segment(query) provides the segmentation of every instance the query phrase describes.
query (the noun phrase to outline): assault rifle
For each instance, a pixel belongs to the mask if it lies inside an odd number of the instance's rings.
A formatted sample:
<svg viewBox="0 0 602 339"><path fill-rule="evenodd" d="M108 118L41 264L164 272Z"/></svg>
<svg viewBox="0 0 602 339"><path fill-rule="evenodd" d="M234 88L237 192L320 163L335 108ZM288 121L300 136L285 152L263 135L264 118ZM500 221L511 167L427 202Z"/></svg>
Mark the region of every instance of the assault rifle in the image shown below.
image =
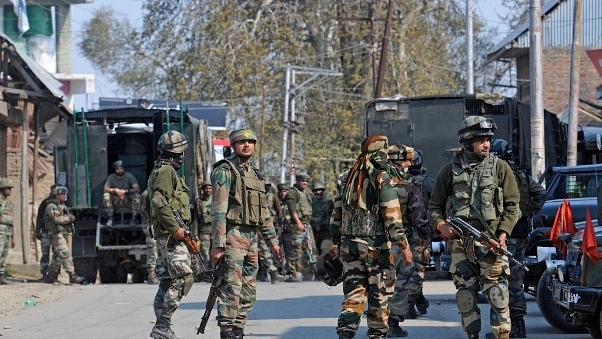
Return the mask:
<svg viewBox="0 0 602 339"><path fill-rule="evenodd" d="M207 268L204 264L205 261L200 252L199 239L191 233L178 210L172 209L173 214L175 219L178 223L185 231L185 236L184 241L188 250L190 254L196 256L197 260L201 266L203 270L203 274L206 282L210 282L212 279L211 274Z"/></svg>
<svg viewBox="0 0 602 339"><path fill-rule="evenodd" d="M456 217L449 217L446 221L457 231L459 232L461 236L465 236L465 233L468 233L468 236L478 241L496 252L504 255L508 257L512 261L528 271L528 269L525 264L520 262L514 258L513 254L508 251L507 249L502 247L498 241L490 236L486 233L478 230L470 224L460 218Z"/></svg>
<svg viewBox="0 0 602 339"><path fill-rule="evenodd" d="M207 298L205 311L202 317L202 319L197 331L197 335L200 333L204 334L205 328L209 319L211 313L221 288L221 286L227 272L228 261L226 251L220 258L215 265L215 269L212 273L212 284L210 288L209 294Z"/></svg>

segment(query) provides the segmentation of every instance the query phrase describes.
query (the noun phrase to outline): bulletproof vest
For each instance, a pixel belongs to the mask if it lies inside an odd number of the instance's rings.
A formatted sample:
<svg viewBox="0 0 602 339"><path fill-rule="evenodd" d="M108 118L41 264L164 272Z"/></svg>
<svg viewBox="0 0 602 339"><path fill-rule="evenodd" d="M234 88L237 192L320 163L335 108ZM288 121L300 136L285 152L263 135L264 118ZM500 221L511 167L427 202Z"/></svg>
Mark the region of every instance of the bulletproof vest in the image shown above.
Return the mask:
<svg viewBox="0 0 602 339"><path fill-rule="evenodd" d="M349 206L343 201L340 230L340 234L343 236L360 237L367 237L381 235L385 235L384 224L381 217L379 205L378 203L368 204L372 207L366 210ZM341 185L340 190L341 194L344 198L346 189L345 185L349 171L345 171L341 176L340 181ZM368 184L367 193L368 198L377 196L378 192L372 184Z"/></svg>
<svg viewBox="0 0 602 339"><path fill-rule="evenodd" d="M263 224L265 220L270 217L265 188L265 180L253 167L251 171L246 171L230 160L225 159L214 164L214 168L225 162L228 164L231 171L235 178L234 183L231 187L229 195L228 210L226 217L229 224L251 226L258 226Z"/></svg>
<svg viewBox="0 0 602 339"><path fill-rule="evenodd" d="M198 202L200 221L201 225L208 225L212 223L211 211L212 197L210 196L205 199L201 198L200 197Z"/></svg>
<svg viewBox="0 0 602 339"><path fill-rule="evenodd" d="M174 175L179 179L176 182L176 186L173 191L172 196L164 196L168 204L172 210L178 211L184 222L188 225L191 220L190 199L188 194L189 190L182 177L177 176L177 173L171 164L167 161L162 160L157 162L148 179L149 186L152 191L155 180L161 180L161 178L157 178L157 174L159 169L165 166L170 170L174 171ZM151 213L151 223L156 228L160 227L153 219L153 213ZM156 234L160 233L160 229L155 229Z"/></svg>
<svg viewBox="0 0 602 339"><path fill-rule="evenodd" d="M0 198L0 224L11 226L13 226L14 220L14 208L12 203L6 199L4 198Z"/></svg>
<svg viewBox="0 0 602 339"><path fill-rule="evenodd" d="M530 218L533 214L533 210L530 201L530 182L529 178L526 173L517 166L515 164L509 163L513 171L516 180L520 195L520 199L519 206L521 213L522 217Z"/></svg>
<svg viewBox="0 0 602 339"><path fill-rule="evenodd" d="M282 212L283 218L283 223L284 223L283 227L286 231L291 224L291 219L289 211L288 206L285 201L281 201Z"/></svg>
<svg viewBox="0 0 602 339"><path fill-rule="evenodd" d="M307 192L307 189L302 191L296 186L293 186L288 194L294 193L296 192L299 196L299 200L297 208L297 212L300 220L303 222L309 222L312 214L311 198Z"/></svg>
<svg viewBox="0 0 602 339"><path fill-rule="evenodd" d="M460 164L452 161L452 192L450 198L451 206L456 216L460 217L468 221L482 221L475 224L482 225L482 222L489 224L490 221L497 220L503 211L503 195L497 179L496 167L498 158L493 156L489 156L477 165L469 168L463 169Z"/></svg>
<svg viewBox="0 0 602 339"><path fill-rule="evenodd" d="M328 229L330 223L330 219L332 212L333 207L333 203L331 198L327 196L322 196L323 197L319 198L314 197L311 202L312 212L310 223L314 231L318 231Z"/></svg>
<svg viewBox="0 0 602 339"><path fill-rule="evenodd" d="M424 206L428 208L431 192L429 192L424 182L426 175L424 174L420 174L418 175L412 176L412 179L415 184L420 188L422 194L422 198Z"/></svg>

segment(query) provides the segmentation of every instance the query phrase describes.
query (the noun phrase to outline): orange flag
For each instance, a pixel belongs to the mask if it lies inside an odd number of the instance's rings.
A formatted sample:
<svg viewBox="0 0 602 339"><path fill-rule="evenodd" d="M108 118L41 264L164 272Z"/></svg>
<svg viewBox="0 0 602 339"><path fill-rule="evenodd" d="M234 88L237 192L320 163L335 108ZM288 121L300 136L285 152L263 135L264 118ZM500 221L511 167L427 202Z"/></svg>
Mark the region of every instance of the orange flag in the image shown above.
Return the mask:
<svg viewBox="0 0 602 339"><path fill-rule="evenodd" d="M570 204L570 202L565 199L564 198L565 208L565 215L564 213L565 219L565 231L570 234L572 235L576 233L577 231L572 214L572 210Z"/></svg>
<svg viewBox="0 0 602 339"><path fill-rule="evenodd" d="M560 205L556 214L552 229L550 233L549 239L558 249L560 246L560 242L557 238L560 233L563 232L564 228L564 219L565 201L563 201Z"/></svg>
<svg viewBox="0 0 602 339"><path fill-rule="evenodd" d="M582 242L582 247L583 253L587 255L594 264L598 262L598 247L590 212L588 207L586 211L586 222Z"/></svg>

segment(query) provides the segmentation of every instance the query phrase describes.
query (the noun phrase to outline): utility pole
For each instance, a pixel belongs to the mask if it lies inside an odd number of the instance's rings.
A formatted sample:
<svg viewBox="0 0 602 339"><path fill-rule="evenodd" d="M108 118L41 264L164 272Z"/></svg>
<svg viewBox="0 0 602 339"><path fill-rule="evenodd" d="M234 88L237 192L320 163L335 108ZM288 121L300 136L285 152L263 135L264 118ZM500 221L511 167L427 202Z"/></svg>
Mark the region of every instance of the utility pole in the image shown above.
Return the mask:
<svg viewBox="0 0 602 339"><path fill-rule="evenodd" d="M567 166L573 166L577 164L577 149L578 109L580 86L581 43L581 28L582 6L582 0L575 0L574 5L573 34L571 53L570 85L569 106L569 116L567 148Z"/></svg>
<svg viewBox="0 0 602 339"><path fill-rule="evenodd" d="M290 138L291 157L289 158L294 159L295 151L294 147L295 139L294 135L297 133L297 121L295 109L295 98L297 94L302 92L311 88L317 83L325 81L328 77L335 76L342 76L342 73L335 72L330 70L287 65L286 69L285 84L285 96L283 120L282 158L281 163L281 171L280 182L284 184L286 176L287 168L292 165L287 157ZM311 77L296 86L296 75L307 75ZM291 171L290 176L291 183L294 176Z"/></svg>
<svg viewBox="0 0 602 339"><path fill-rule="evenodd" d="M541 0L530 0L530 47L529 51L530 63L530 101L531 115L530 119L531 127L531 173L533 178L537 180L543 175L545 168L545 146L543 96L542 86L543 82L542 69L542 44L541 11Z"/></svg>
<svg viewBox="0 0 602 339"><path fill-rule="evenodd" d="M376 89L375 98L380 98L382 95L382 89L384 81L384 78L387 61L387 56L389 44L391 27L392 21L393 9L393 5L392 0L389 0L388 4L388 8L385 26L385 31L382 44L381 51L379 66L378 80Z"/></svg>
<svg viewBox="0 0 602 339"><path fill-rule="evenodd" d="M473 52L473 21L472 0L466 0L466 53L467 61L466 84L466 94L474 94L474 85L473 81L474 77Z"/></svg>

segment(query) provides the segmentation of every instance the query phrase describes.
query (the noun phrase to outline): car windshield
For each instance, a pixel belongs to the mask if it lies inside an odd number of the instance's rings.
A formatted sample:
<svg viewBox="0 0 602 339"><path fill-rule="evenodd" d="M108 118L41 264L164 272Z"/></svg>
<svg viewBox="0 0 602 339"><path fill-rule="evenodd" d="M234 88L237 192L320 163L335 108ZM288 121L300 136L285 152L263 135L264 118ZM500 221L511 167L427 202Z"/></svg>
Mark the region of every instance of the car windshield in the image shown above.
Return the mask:
<svg viewBox="0 0 602 339"><path fill-rule="evenodd" d="M555 187L554 192L548 192L548 197L551 197L555 199L564 198L572 198L595 197L597 196L598 183L600 179L595 173L586 173L588 174L568 175L561 175L559 183Z"/></svg>

